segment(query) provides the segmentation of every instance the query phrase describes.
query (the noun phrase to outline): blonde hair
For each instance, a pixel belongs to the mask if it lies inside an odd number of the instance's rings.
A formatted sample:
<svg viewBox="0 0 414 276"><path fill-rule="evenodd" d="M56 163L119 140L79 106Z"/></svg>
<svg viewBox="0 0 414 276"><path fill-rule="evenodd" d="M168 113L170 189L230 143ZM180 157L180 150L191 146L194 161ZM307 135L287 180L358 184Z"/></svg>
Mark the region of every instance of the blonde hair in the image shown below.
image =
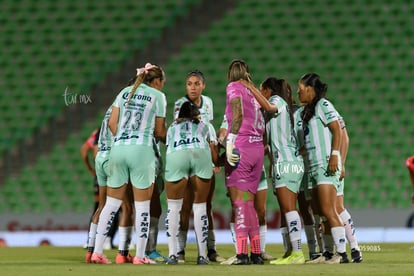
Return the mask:
<svg viewBox="0 0 414 276"><path fill-rule="evenodd" d="M164 79L164 73L160 66L154 66L154 67L147 69L142 73L138 75L137 76L129 95L127 102L128 106L131 99L135 93L138 87L143 83L149 85L154 79L159 78L162 80Z"/></svg>
<svg viewBox="0 0 414 276"><path fill-rule="evenodd" d="M251 83L252 83L251 74L250 74L248 66L246 62L242 60L233 60L229 66L227 77L230 82L237 81L241 79L243 79Z"/></svg>

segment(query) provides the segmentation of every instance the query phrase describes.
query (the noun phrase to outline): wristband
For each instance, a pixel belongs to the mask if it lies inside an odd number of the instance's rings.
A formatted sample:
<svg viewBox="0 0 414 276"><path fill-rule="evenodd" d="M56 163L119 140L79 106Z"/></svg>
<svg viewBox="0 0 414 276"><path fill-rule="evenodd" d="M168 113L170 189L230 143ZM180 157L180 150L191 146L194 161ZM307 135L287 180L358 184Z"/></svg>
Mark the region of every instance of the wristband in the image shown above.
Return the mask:
<svg viewBox="0 0 414 276"><path fill-rule="evenodd" d="M339 157L340 155L340 151L336 150L332 150L331 154L332 155L330 156L335 155Z"/></svg>
<svg viewBox="0 0 414 276"><path fill-rule="evenodd" d="M238 134L229 133L226 140L226 144L229 145L231 144L234 145L237 135Z"/></svg>

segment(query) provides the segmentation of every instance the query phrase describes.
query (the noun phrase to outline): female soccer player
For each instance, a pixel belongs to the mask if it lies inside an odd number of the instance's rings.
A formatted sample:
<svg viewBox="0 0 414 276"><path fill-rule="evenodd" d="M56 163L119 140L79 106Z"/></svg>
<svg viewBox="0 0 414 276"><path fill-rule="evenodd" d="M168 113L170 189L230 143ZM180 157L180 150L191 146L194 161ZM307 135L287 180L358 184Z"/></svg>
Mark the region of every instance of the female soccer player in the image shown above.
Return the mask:
<svg viewBox="0 0 414 276"><path fill-rule="evenodd" d="M132 182L135 211L135 222L137 242L136 247L136 254L133 260L133 264L154 264L154 261L145 256L145 247L147 242L150 219L150 200L153 192L155 177L155 156L153 148L153 141L154 137L165 143L166 129L165 123L166 109L166 97L161 91L165 83L165 74L160 67L148 63L138 71L138 76L133 86L126 87L119 93L112 106L112 111L109 120L109 127L114 137L110 155L110 177L108 181L106 204L101 213L97 230L95 250L91 259L94 263L109 263L108 259L102 254L102 246L106 233L107 226L112 224L113 215L118 211L124 196L127 191L128 181Z"/></svg>
<svg viewBox="0 0 414 276"><path fill-rule="evenodd" d="M341 138L341 130L339 122L338 113L332 104L325 97L327 90L327 85L321 81L319 75L312 73L308 73L301 77L299 81L298 93L299 101L305 105L301 114L307 158L309 165L309 171L310 181L317 185L317 192L321 213L327 220L330 226L333 239L336 246L337 253L327 262L332 263L345 263L349 262L346 252L345 235L345 229L341 219L336 209L337 193L342 166L340 154Z"/></svg>
<svg viewBox="0 0 414 276"><path fill-rule="evenodd" d="M226 89L226 104L225 115L228 122L228 133L226 139L226 161L225 168L226 186L228 190L232 204L235 220L235 228L237 248L237 262L234 264L244 265L252 263L257 264L264 264L263 259L261 258L259 226L258 219L254 204L255 195L260 181L264 160L264 147L263 143L264 123L264 119L260 109L260 106L248 89L239 82L241 78L251 83L251 78L247 63L241 60L235 60L230 63L227 75L229 82ZM248 245L250 239L251 254L249 260L248 251Z"/></svg>
<svg viewBox="0 0 414 276"><path fill-rule="evenodd" d="M186 79L186 95L176 101L174 107L174 119L177 119L179 111L183 103L190 102L197 106L199 110L202 122L206 124L212 123L213 119L213 103L210 97L202 94L206 86L204 74L199 70L193 70L188 73ZM192 203L194 199L194 195L190 184L186 190L180 215L180 227L178 239L178 256L179 262L185 262L185 249L187 238L187 234L189 226L189 220L192 207ZM215 175L213 174L207 201L207 212L209 223L209 227L207 243L208 253L208 259L213 262L220 262L225 260L217 253L216 248L214 226L214 222L212 210L212 204L215 187Z"/></svg>
<svg viewBox="0 0 414 276"><path fill-rule="evenodd" d="M179 215L182 207L183 201L188 185L191 185L194 198L192 203L192 207L194 214L194 225L198 247L198 253L197 264L208 264L207 255L208 222L207 213L207 200L210 188L213 171L211 166L213 162L217 162L217 147L216 133L210 124L204 124L200 119L201 117L198 109L193 103L186 101L180 108L178 117L174 123L168 128L167 137L166 168L165 172L168 207L166 222L167 235L169 250L169 257L168 264L178 264L177 249L177 238L179 223Z"/></svg>
<svg viewBox="0 0 414 276"><path fill-rule="evenodd" d="M107 182L109 175L109 156L113 137L108 127L108 121L112 110L111 106L107 111L100 127L98 142L98 151L95 160L95 168L99 190L99 204L92 218L88 237L88 251L86 255L86 263L90 263L95 244L96 232L100 215L106 201L107 187ZM119 240L118 253L116 257L116 264L127 263L132 263L132 258L129 252L129 245L133 229L133 221L132 216L133 212L131 204L132 200L130 192L127 192L121 206L122 211L120 217L118 234L119 232ZM118 228L118 224L114 227ZM114 224L110 227L113 228Z"/></svg>

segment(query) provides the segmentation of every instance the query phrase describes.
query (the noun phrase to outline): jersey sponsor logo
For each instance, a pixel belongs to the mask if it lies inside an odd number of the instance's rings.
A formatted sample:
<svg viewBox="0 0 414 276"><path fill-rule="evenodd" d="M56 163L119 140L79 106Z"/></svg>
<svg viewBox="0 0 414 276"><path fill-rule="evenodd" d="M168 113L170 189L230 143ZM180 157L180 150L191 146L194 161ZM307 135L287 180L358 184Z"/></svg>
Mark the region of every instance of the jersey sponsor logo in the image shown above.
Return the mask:
<svg viewBox="0 0 414 276"><path fill-rule="evenodd" d="M148 95L136 94L134 94L131 99L136 100L141 100L149 102L152 102L152 97ZM131 93L127 92L123 94L122 98L125 100L127 100L129 96L129 94Z"/></svg>
<svg viewBox="0 0 414 276"><path fill-rule="evenodd" d="M201 142L197 137L193 137L193 138L180 139L180 140L174 142L174 147L178 147L178 146L191 144L195 143L199 143Z"/></svg>
<svg viewBox="0 0 414 276"><path fill-rule="evenodd" d="M122 137L116 137L114 140L114 142L116 142L120 140L130 139L134 139L134 138L138 139L139 137L139 135L131 135L124 133L120 136Z"/></svg>
<svg viewBox="0 0 414 276"><path fill-rule="evenodd" d="M99 149L99 151L110 151L111 150L111 146L101 146Z"/></svg>

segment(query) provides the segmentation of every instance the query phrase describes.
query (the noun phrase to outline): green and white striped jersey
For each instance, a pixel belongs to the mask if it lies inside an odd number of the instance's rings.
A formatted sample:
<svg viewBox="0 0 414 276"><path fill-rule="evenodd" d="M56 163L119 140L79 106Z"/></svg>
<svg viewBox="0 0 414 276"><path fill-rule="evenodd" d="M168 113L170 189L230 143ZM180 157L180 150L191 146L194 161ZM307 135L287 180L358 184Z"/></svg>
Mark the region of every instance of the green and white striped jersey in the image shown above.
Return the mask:
<svg viewBox="0 0 414 276"><path fill-rule="evenodd" d="M275 162L293 161L297 161L299 157L298 156L298 150L299 150L295 134L291 123L288 105L281 97L276 95L269 98L269 102L277 107L278 111L277 113L271 114L271 119L267 122L266 127L267 136L271 151Z"/></svg>
<svg viewBox="0 0 414 276"><path fill-rule="evenodd" d="M299 149L303 146L305 146L304 135L304 131L302 125L302 121L301 114L304 108L305 107L301 106L294 112L294 133L296 137L298 143L298 147Z"/></svg>
<svg viewBox="0 0 414 276"><path fill-rule="evenodd" d="M98 152L102 157L106 157L109 153L112 145L113 140L113 136L108 126L109 117L110 117L112 110L112 106L110 106L107 111L101 124L101 125L98 142Z"/></svg>
<svg viewBox="0 0 414 276"><path fill-rule="evenodd" d="M318 101L315 107L315 114L309 121L307 125L303 125L305 141L305 145L310 168L318 167L327 164L329 160L331 154L332 138L332 134L328 126L329 123L339 120L337 111L334 107L331 102L324 98L323 98Z"/></svg>
<svg viewBox="0 0 414 276"><path fill-rule="evenodd" d="M118 95L112 106L120 108L117 132L114 138L114 145L144 145L152 147L153 145L154 130L156 117L166 117L166 107L167 105L165 95L160 91L145 84L140 84L129 103L127 103L132 86L124 88Z"/></svg>
<svg viewBox="0 0 414 276"><path fill-rule="evenodd" d="M209 142L216 142L216 134L213 127L208 126L212 124L206 124L200 121L200 123L196 124L189 120L185 120L177 122L176 121L171 124L167 131L166 146L167 144L167 154L176 151L190 149L203 149L210 150Z"/></svg>

